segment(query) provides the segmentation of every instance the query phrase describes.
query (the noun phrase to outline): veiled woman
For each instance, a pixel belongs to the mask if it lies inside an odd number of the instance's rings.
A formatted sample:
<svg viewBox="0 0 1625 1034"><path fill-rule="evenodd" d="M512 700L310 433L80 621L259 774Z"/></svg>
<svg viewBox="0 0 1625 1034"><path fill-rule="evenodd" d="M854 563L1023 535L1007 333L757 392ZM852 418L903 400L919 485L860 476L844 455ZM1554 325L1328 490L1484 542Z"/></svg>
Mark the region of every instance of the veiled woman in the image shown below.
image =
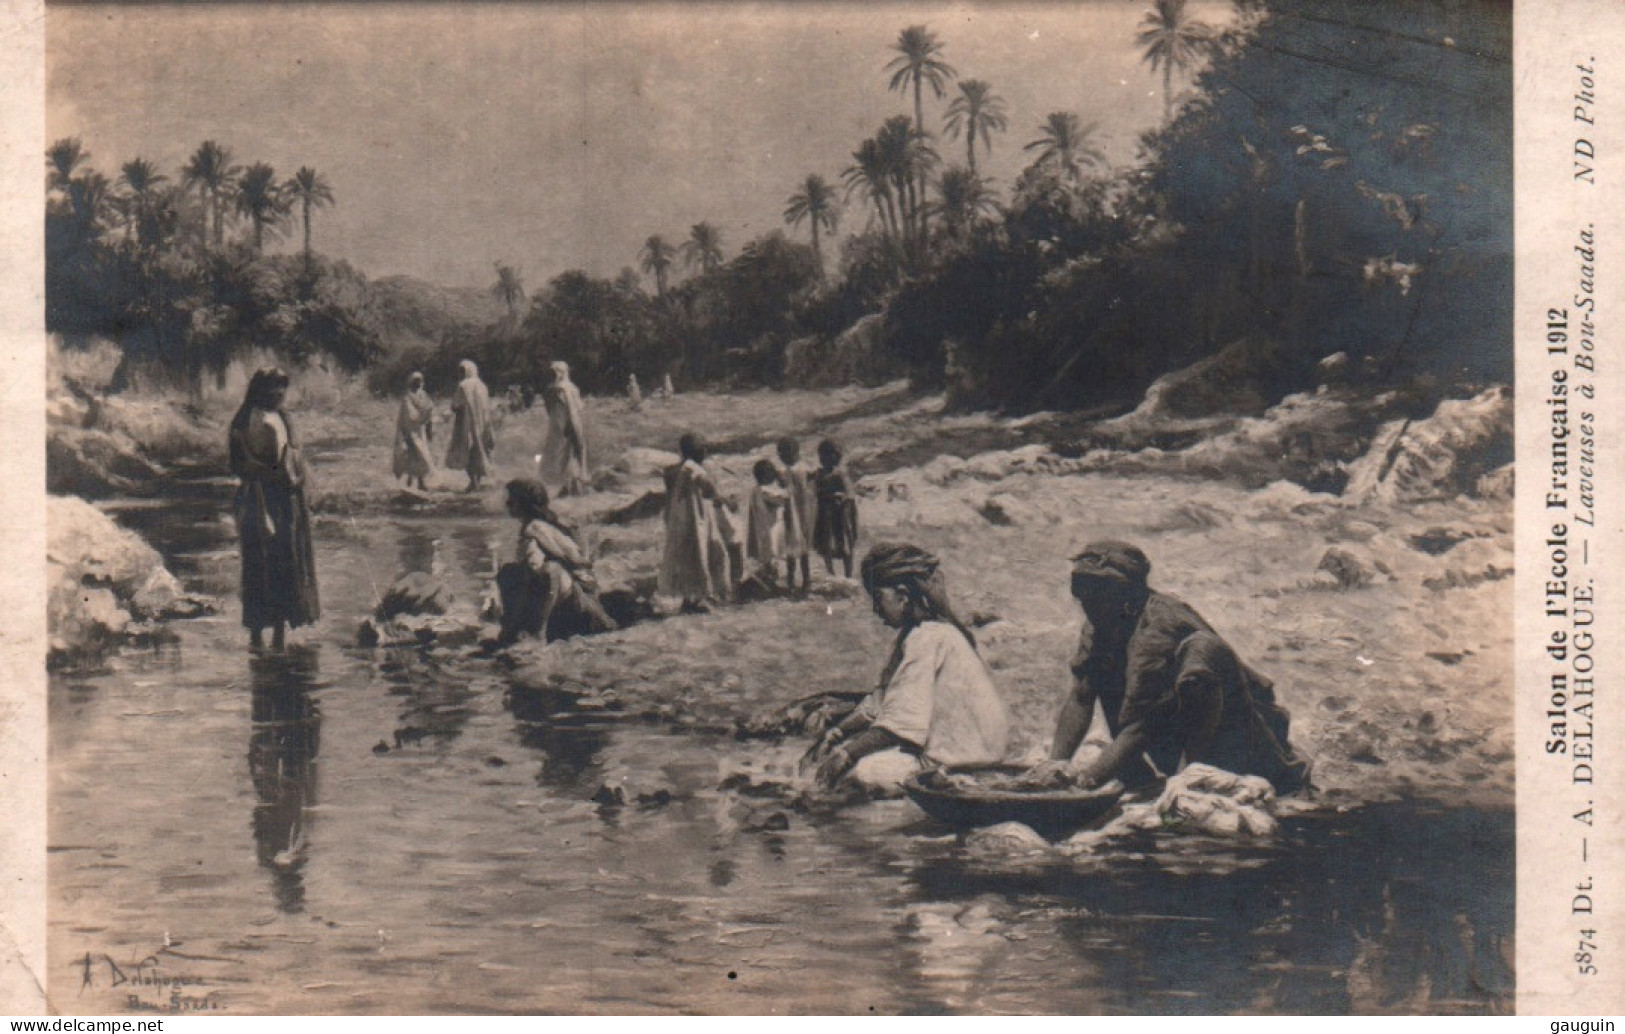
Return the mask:
<svg viewBox="0 0 1625 1034"><path fill-rule="evenodd" d="M251 648L263 648L263 629L273 628L273 649L284 649L286 628L314 623L320 612L305 485L305 468L285 405L289 376L279 369L264 369L253 374L243 402L230 424L229 453L231 472L242 480L233 506L241 544L243 623L250 633Z"/></svg>
<svg viewBox="0 0 1625 1034"><path fill-rule="evenodd" d="M579 389L570 378L568 364L560 360L550 363L553 378L543 398L548 417L547 437L544 445L541 477L544 483L559 486L556 495L564 496L581 494L586 489L587 463L583 402Z"/></svg>
<svg viewBox="0 0 1625 1034"><path fill-rule="evenodd" d="M395 477L406 479L409 488L415 479L420 490L427 490L426 477L434 469L431 451L434 405L424 388L424 378L421 372L414 372L409 376L407 392L403 398L398 413L392 468Z"/></svg>
<svg viewBox="0 0 1625 1034"><path fill-rule="evenodd" d="M447 457L448 468L466 471L469 478L468 491L478 490L491 465L490 454L495 445L492 411L488 389L479 377L476 364L464 359L460 364L462 378L450 402L455 421Z"/></svg>

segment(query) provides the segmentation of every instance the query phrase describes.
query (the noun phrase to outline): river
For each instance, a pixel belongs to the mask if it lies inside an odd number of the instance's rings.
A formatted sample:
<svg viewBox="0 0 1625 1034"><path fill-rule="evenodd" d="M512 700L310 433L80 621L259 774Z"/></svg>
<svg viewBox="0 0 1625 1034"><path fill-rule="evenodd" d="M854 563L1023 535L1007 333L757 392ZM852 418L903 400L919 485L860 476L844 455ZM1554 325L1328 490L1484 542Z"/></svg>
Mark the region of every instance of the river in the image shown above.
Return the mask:
<svg viewBox="0 0 1625 1034"><path fill-rule="evenodd" d="M316 528L325 617L284 656L250 657L233 596L236 574L225 483L201 478L165 500L114 507L122 521L147 535L187 583L226 595L221 614L178 625L179 643L125 653L100 672L55 675L50 685L50 959L54 1006L63 1012L382 1013L950 1013L1511 1012L1513 987L1513 812L1408 800L1298 816L1270 843L1239 846L1154 834L1089 863L986 859L900 800L818 815L718 787L729 774L800 749L635 716L511 685L502 666L466 653L356 649L354 631L396 571L435 565L457 593L474 598L509 548L510 527L494 518L323 517ZM628 788L625 804L605 803L605 784Z"/></svg>

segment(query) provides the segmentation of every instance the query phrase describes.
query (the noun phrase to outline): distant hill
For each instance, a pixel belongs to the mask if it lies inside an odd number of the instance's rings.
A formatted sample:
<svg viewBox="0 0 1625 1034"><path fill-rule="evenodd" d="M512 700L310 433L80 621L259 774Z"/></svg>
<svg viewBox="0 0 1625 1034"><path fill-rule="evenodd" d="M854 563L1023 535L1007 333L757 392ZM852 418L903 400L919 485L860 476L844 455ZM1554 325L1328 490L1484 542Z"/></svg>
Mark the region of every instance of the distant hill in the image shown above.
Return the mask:
<svg viewBox="0 0 1625 1034"><path fill-rule="evenodd" d="M449 334L466 334L498 321L506 314L502 304L485 292L472 288L449 288L405 275L394 275L373 280L368 284L369 306L380 321L386 340L386 347L392 352L415 346L434 346Z"/></svg>

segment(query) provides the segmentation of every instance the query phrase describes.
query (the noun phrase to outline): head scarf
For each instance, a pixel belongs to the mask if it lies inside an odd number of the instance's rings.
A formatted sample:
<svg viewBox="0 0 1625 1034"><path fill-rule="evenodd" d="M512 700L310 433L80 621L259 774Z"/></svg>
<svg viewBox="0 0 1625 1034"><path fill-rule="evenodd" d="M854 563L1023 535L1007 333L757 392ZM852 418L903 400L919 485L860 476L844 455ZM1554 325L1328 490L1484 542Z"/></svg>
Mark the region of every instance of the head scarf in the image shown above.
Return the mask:
<svg viewBox="0 0 1625 1034"><path fill-rule="evenodd" d="M463 379L477 379L478 375L477 365L472 361L465 359L460 362L460 371Z"/></svg>
<svg viewBox="0 0 1625 1034"><path fill-rule="evenodd" d="M1115 540L1100 540L1086 545L1073 559L1072 575L1075 587L1080 581L1111 583L1141 589L1146 588L1151 565L1144 552L1132 544Z"/></svg>
<svg viewBox="0 0 1625 1034"><path fill-rule="evenodd" d="M864 587L873 596L880 588L889 586L904 589L915 603L918 621L943 620L957 628L974 647L975 637L968 627L956 614L949 599L939 560L935 555L910 544L882 543L872 548L861 563L860 574Z"/></svg>
<svg viewBox="0 0 1625 1034"><path fill-rule="evenodd" d="M407 386L409 391L415 391L421 389L424 384L424 376L421 372L415 371L409 375Z"/></svg>
<svg viewBox="0 0 1625 1034"><path fill-rule="evenodd" d="M554 361L549 364L555 376L561 382L569 380L569 370L568 363L564 361Z"/></svg>

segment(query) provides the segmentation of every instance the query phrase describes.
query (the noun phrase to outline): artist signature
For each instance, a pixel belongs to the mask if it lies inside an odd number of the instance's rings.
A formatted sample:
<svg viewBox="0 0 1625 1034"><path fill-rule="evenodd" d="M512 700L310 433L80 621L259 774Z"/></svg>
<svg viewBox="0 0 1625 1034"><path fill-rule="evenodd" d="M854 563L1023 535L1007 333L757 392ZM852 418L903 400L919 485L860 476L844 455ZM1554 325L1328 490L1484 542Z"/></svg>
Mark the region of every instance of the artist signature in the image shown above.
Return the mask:
<svg viewBox="0 0 1625 1034"><path fill-rule="evenodd" d="M135 960L122 963L106 953L85 952L73 965L81 974L79 993L100 988L125 990L125 1008L136 1011L179 1013L220 1011L222 1007L213 990L203 990L210 981L199 974L175 971L165 968L163 956L185 958L167 948Z"/></svg>

